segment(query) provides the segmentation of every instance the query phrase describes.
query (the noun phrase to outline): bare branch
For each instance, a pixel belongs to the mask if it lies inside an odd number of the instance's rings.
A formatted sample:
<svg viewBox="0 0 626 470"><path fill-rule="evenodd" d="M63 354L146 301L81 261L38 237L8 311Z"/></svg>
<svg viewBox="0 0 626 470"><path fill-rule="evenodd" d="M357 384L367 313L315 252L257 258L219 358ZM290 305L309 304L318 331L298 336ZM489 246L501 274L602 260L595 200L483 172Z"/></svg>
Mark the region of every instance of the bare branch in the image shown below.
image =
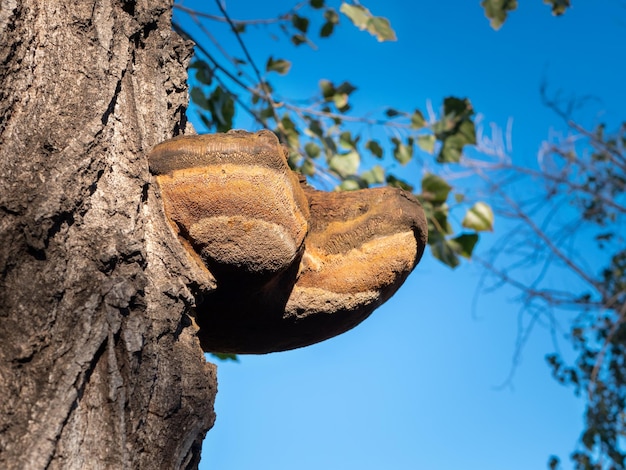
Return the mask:
<svg viewBox="0 0 626 470"><path fill-rule="evenodd" d="M307 2L303 1L294 6L291 10L278 16L273 18L244 20L236 19L229 20L228 16L220 16L206 13L186 7L178 3L174 4L174 8L193 16L203 18L224 23L233 23L236 25L268 25L288 21L295 12L307 4Z"/></svg>
<svg viewBox="0 0 626 470"><path fill-rule="evenodd" d="M277 128L286 140L286 133L276 110L276 105L267 85L253 59L236 26L228 15L224 6L221 0L216 0L216 4L226 19L242 50L254 72L260 86L259 87L263 92L263 99L270 105L276 122Z"/></svg>

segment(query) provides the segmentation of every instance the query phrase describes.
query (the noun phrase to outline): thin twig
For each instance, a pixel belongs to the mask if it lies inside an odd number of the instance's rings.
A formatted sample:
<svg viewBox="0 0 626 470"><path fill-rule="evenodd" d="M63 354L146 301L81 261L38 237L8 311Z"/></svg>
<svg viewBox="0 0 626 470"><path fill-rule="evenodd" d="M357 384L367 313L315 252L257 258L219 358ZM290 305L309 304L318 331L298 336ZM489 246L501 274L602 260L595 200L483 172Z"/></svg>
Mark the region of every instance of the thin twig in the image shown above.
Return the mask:
<svg viewBox="0 0 626 470"><path fill-rule="evenodd" d="M504 283L512 286L524 293L527 298L540 298L549 305L564 308L571 307L580 308L581 302L569 292L543 289L536 289L512 277L504 271L499 269L485 259L479 256L474 256L473 259L484 267L490 272L494 274ZM598 308L604 305L600 302L596 302L588 301L585 306Z"/></svg>
<svg viewBox="0 0 626 470"><path fill-rule="evenodd" d="M273 24L281 22L288 21L293 14L307 4L307 2L300 2L287 12L274 18L243 20L230 20L237 25L262 25ZM229 19L225 16L223 17L198 11L179 4L174 4L174 8L184 12L188 14L197 16L224 23L229 23Z"/></svg>
<svg viewBox="0 0 626 470"><path fill-rule="evenodd" d="M213 34L205 27L204 23L199 20L197 16L191 15L191 17L198 27L213 44L221 53L235 68L241 74L245 74L247 79L251 80L251 77L246 75L244 69L240 66L243 61L241 61L231 56Z"/></svg>
<svg viewBox="0 0 626 470"><path fill-rule="evenodd" d="M256 76L261 89L264 93L263 99L268 102L272 110L272 113L278 129L285 139L286 141L286 133L281 121L276 110L276 105L267 85L262 76L241 36L235 25L227 13L225 8L221 0L216 0L216 3L230 26L232 31L236 38Z"/></svg>
<svg viewBox="0 0 626 470"><path fill-rule="evenodd" d="M225 67L220 64L207 49L202 46L199 42L194 39L192 35L182 28L178 23L174 22L173 25L173 29L179 34L187 38L195 43L195 47L205 55L215 68L220 70L230 79L246 91L253 95L263 98L261 94L246 84L233 74Z"/></svg>
<svg viewBox="0 0 626 470"><path fill-rule="evenodd" d="M500 195L509 207L513 209L515 216L523 221L545 244L555 256L559 259L582 279L595 289L604 294L602 287L592 278L583 271L577 264L573 262L571 258L565 255L553 242L518 205L518 204L509 197L499 185L491 182L482 171L478 171L478 175L491 186L492 191Z"/></svg>

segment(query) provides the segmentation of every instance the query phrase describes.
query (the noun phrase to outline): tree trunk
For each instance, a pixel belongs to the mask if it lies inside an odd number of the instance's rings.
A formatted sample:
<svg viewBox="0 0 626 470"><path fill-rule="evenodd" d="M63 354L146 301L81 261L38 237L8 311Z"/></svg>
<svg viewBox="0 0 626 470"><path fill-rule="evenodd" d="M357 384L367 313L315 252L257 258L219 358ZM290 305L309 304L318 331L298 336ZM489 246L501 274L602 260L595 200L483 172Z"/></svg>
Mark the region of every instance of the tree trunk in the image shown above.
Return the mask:
<svg viewBox="0 0 626 470"><path fill-rule="evenodd" d="M205 361L187 311L194 306L191 290L211 290L211 282L190 263L164 218L149 172L146 154L156 143L185 131L186 67L192 47L171 31L171 0L95 0L91 2L69 2L58 0L0 0L0 468L196 468L202 439L214 422L215 367Z"/></svg>

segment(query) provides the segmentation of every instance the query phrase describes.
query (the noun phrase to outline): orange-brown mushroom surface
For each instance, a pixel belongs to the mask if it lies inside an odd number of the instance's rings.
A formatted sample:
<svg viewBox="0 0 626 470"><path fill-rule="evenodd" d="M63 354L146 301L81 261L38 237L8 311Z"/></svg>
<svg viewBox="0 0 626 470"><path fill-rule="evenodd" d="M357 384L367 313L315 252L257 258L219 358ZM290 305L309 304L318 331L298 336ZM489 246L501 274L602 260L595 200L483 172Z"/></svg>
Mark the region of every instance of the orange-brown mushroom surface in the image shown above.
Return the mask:
<svg viewBox="0 0 626 470"><path fill-rule="evenodd" d="M227 353L265 353L302 347L337 335L357 325L396 291L420 260L427 241L427 226L423 210L415 197L406 191L393 188L376 188L347 192L326 192L314 190L287 166L287 151L272 132L265 130L255 133L234 130L224 134L179 137L157 145L149 155L150 168L158 182L166 216L192 258L211 273L217 282L216 289L196 300L195 317L204 351Z"/></svg>

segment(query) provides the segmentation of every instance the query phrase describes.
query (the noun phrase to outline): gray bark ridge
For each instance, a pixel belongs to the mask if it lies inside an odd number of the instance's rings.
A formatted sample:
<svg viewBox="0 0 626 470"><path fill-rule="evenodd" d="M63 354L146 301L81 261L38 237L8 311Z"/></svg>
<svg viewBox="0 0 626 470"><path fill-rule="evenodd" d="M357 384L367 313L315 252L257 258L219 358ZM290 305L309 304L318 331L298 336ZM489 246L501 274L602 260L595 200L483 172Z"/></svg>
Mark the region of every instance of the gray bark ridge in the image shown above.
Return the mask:
<svg viewBox="0 0 626 470"><path fill-rule="evenodd" d="M161 204L151 186L146 154L157 143L185 131L186 67L192 48L171 31L171 3L166 1L115 1L73 2L28 0L0 2L0 283L0 423L0 468L196 468L202 439L214 422L215 368L204 360L188 311L193 307L193 294L211 291L213 282L192 266L163 217Z"/></svg>

